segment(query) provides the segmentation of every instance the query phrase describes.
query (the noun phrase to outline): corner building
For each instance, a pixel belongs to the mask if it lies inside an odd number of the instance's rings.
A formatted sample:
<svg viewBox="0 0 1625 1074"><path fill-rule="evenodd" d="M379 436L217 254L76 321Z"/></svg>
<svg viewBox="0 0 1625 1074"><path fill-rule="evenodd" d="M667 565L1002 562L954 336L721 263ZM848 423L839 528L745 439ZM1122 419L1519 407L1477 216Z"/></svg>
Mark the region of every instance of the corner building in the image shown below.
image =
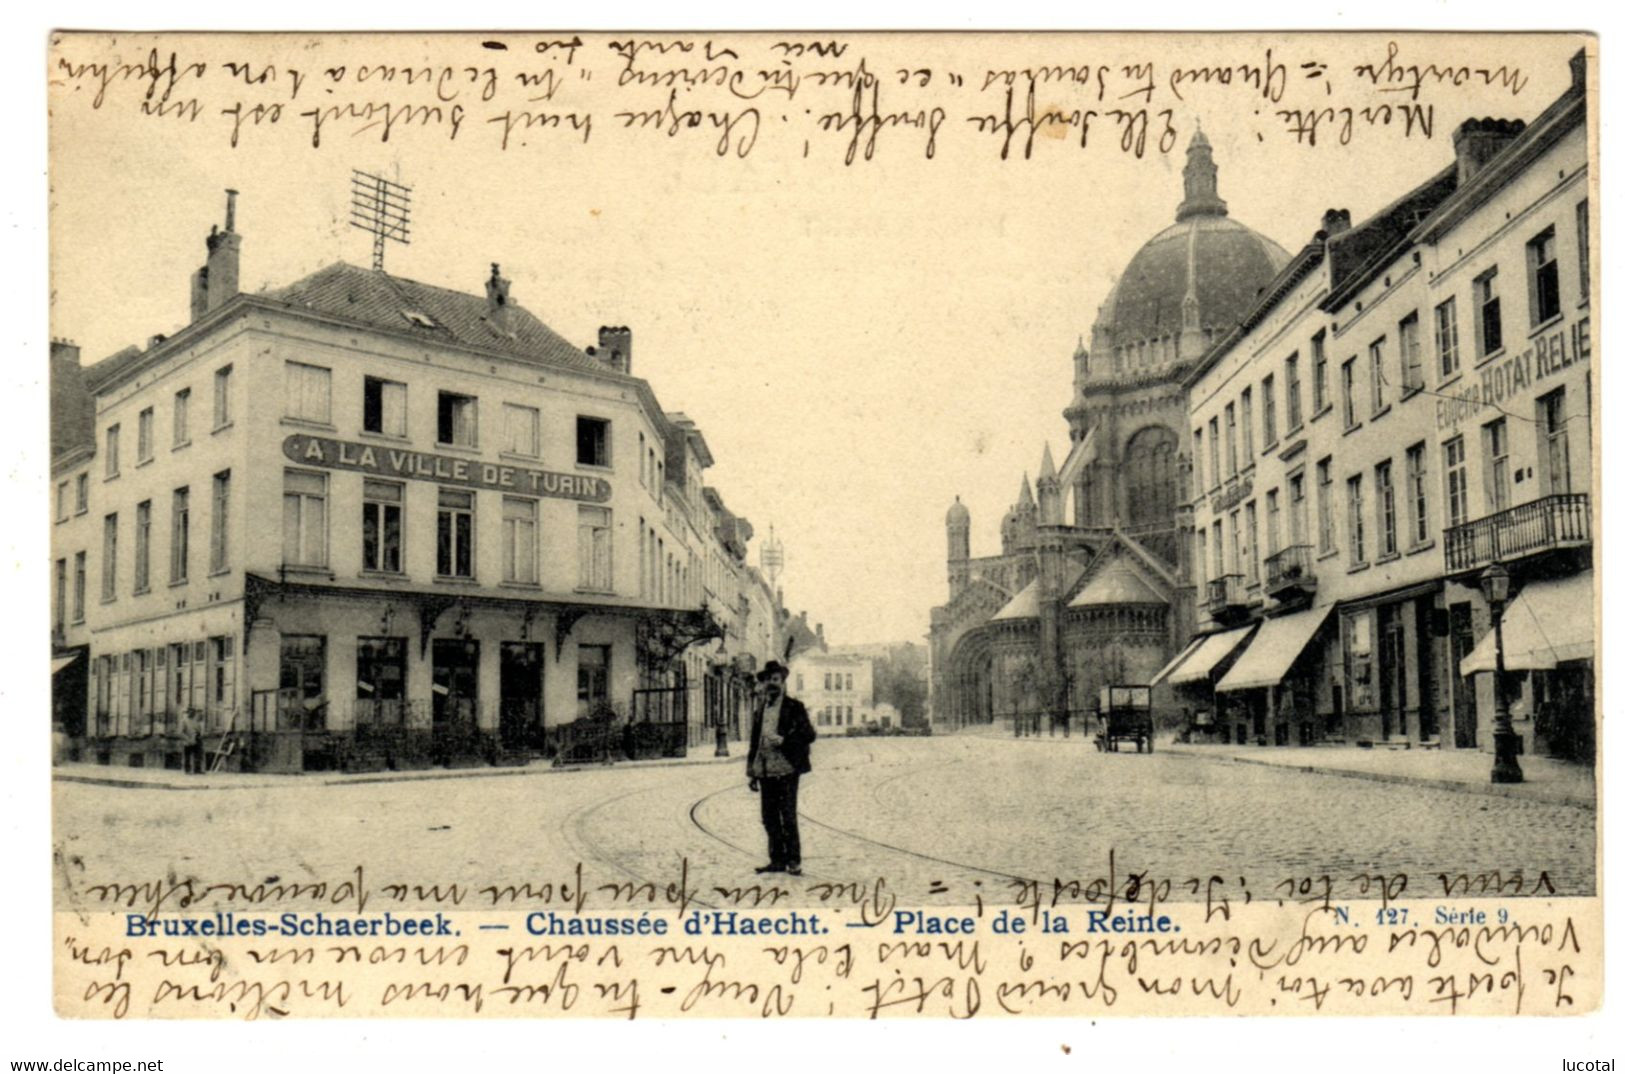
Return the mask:
<svg viewBox="0 0 1625 1074"><path fill-rule="evenodd" d="M1190 561L1200 600L1197 639L1159 674L1178 697L1212 714L1214 735L1258 744L1381 743L1489 750L1495 706L1495 639L1482 576L1494 564L1509 571L1512 593L1502 618L1506 694L1525 749L1583 761L1593 757L1592 380L1593 204L1587 152L1585 64L1574 57L1572 86L1532 121L1470 120L1454 133L1455 160L1364 222L1330 210L1315 238L1279 274L1233 333L1214 347L1189 375L1193 529Z"/></svg>
<svg viewBox="0 0 1625 1074"><path fill-rule="evenodd" d="M744 563L751 531L702 480L712 455L695 422L663 410L646 382L631 375L631 331L605 327L595 348L576 349L515 303L497 265L477 296L337 263L287 286L251 296L236 290L241 237L229 202L226 226L208 236L208 262L192 279L192 323L175 335L117 355L86 371L96 418L91 500L88 714L78 752L102 763L177 766L185 718L201 723L212 764L266 770L387 767L672 754L739 735L751 670L770 655L781 612L762 601Z"/></svg>

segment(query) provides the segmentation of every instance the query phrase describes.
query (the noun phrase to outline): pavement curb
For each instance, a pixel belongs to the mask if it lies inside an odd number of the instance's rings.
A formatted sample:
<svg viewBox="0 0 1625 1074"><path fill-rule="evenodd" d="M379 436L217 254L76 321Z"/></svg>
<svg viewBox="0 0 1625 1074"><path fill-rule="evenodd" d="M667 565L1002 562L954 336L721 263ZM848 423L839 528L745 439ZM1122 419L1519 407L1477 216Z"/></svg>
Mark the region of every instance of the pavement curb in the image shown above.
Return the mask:
<svg viewBox="0 0 1625 1074"><path fill-rule="evenodd" d="M173 782L166 780L143 780L69 772L52 772L53 782L106 786L124 789L185 791L278 789L305 786L336 786L529 776L560 775L591 771L728 764L744 760L742 754L736 756L628 761L560 766L522 766L475 768L441 771L425 770L316 776L301 774L270 776L255 773L230 775L201 782ZM245 778L248 782L233 782L233 777Z"/></svg>
<svg viewBox="0 0 1625 1074"><path fill-rule="evenodd" d="M1280 771L1295 771L1411 786L1439 789L1583 808L1595 812L1595 800L1561 792L1537 795L1517 790L1518 784L1471 783L1447 779L1413 776L1396 773L1374 772L1324 766L1283 763L1262 758L1253 758L1219 754L1213 755L1166 746L1163 751L1172 756L1191 758L1206 758L1230 763L1252 765Z"/></svg>

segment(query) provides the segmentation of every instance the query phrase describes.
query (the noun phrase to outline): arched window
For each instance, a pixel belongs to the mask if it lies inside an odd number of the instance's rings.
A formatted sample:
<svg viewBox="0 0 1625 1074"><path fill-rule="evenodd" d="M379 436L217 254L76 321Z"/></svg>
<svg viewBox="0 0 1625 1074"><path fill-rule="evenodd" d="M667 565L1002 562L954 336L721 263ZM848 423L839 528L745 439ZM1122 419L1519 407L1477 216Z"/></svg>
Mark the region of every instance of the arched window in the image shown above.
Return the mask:
<svg viewBox="0 0 1625 1074"><path fill-rule="evenodd" d="M1164 426L1151 426L1137 432L1129 442L1124 454L1125 510L1127 523L1132 526L1172 524L1176 499L1176 471L1177 437Z"/></svg>

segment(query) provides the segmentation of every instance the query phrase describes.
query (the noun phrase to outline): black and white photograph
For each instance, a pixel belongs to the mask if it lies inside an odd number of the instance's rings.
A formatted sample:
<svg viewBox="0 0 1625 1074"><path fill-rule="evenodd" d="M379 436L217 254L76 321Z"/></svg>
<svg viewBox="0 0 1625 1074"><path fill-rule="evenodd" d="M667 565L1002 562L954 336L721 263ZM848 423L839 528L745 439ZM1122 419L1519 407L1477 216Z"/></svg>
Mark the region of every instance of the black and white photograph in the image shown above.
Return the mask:
<svg viewBox="0 0 1625 1074"><path fill-rule="evenodd" d="M60 31L49 40L49 590L50 658L50 848L60 1015L91 1018L627 1016L620 983L560 1011L558 966L498 964L477 998L355 984L349 1004L303 984L248 992L267 945L321 952L381 936L603 946L663 925L770 966L763 943L975 942L995 964L1039 943L1078 979L1067 991L940 963L926 973L880 943L872 994L795 990L774 974L630 986L636 1017L1106 1015L1115 1001L1140 1014L1573 1014L1601 1003L1599 562L1597 39L1586 35L816 33L124 34ZM1429 984L1417 931L1477 929L1526 963L1527 987ZM1328 996L1295 987L1241 928L1267 911L1372 976ZM1234 931L1151 987L1120 956L1226 926ZM174 970L197 935L224 938L191 977ZM121 945L133 954L127 982L94 962ZM1378 973L1408 929L1415 968Z"/></svg>

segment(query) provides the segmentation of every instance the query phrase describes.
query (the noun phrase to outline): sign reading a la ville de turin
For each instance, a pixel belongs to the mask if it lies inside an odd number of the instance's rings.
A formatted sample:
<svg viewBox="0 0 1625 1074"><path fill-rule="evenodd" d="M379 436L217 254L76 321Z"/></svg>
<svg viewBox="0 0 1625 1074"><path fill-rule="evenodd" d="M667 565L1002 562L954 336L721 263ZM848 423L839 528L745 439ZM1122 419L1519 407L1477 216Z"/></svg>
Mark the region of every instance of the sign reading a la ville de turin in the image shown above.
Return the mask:
<svg viewBox="0 0 1625 1074"><path fill-rule="evenodd" d="M598 503L608 501L612 490L608 480L590 475L567 474L491 463L302 434L287 435L282 450L287 458L302 465L359 472L379 476L402 478Z"/></svg>

